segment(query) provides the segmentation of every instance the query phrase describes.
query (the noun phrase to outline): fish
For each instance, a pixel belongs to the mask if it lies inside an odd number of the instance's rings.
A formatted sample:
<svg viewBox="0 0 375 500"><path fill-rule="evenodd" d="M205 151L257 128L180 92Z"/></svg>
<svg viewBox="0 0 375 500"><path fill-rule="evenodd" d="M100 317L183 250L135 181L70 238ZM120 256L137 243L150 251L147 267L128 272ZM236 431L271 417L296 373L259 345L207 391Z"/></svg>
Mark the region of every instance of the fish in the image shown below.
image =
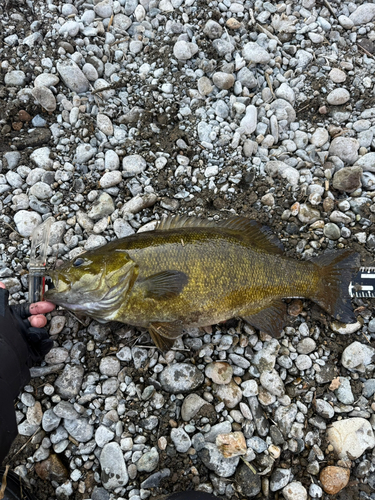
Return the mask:
<svg viewBox="0 0 375 500"><path fill-rule="evenodd" d="M359 264L359 255L348 249L326 253L306 261L294 259L286 256L281 242L271 230L257 221L238 216L217 222L191 217L176 216L163 219L155 230L142 232L116 240L96 249L84 253L49 273L55 286L46 293L46 299L73 312L87 315L103 323L114 321L148 329L154 343L161 350L170 349L186 328L207 326L227 321L232 318L241 318L254 327L274 337L279 337L286 322L286 298L304 298L312 300L337 320L351 324L356 321L348 290L349 283Z"/></svg>

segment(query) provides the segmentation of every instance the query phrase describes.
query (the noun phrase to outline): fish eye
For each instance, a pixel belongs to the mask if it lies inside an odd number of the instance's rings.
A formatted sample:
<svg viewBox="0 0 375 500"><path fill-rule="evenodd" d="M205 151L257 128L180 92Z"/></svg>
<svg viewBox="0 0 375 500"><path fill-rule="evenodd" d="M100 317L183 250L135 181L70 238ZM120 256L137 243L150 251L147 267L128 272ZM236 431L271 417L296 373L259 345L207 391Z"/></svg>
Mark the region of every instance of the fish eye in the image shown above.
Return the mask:
<svg viewBox="0 0 375 500"><path fill-rule="evenodd" d="M74 261L73 265L74 267L78 267L82 265L84 263L84 259L82 258L78 258Z"/></svg>

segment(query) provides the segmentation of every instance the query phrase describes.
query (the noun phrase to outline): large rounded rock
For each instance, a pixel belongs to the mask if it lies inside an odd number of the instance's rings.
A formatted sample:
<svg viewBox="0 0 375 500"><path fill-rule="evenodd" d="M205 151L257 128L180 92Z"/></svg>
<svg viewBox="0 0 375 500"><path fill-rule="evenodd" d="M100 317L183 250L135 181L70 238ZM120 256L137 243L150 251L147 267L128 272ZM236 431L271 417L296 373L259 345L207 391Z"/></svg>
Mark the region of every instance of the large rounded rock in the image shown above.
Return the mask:
<svg viewBox="0 0 375 500"><path fill-rule="evenodd" d="M351 164L355 163L358 158L359 142L355 139L347 137L336 137L331 143L329 150L329 154L332 156L338 156L342 161L351 165Z"/></svg>
<svg viewBox="0 0 375 500"><path fill-rule="evenodd" d="M324 468L321 472L320 476L320 480L323 488L326 493L330 495L335 495L344 488L345 488L349 481L350 475L350 470L340 467L333 466L329 466Z"/></svg>
<svg viewBox="0 0 375 500"><path fill-rule="evenodd" d="M375 349L372 347L356 341L346 347L342 354L341 362L344 367L349 370L355 370L361 372L365 372L367 366L373 362L373 358L375 354Z"/></svg>
<svg viewBox="0 0 375 500"><path fill-rule="evenodd" d="M289 484L283 488L282 492L285 498L285 500L307 500L307 492L305 488L300 482L294 481Z"/></svg>
<svg viewBox="0 0 375 500"><path fill-rule="evenodd" d="M233 475L236 470L240 457L225 458L214 443L206 443L202 449L198 453L199 457L207 468L215 473L221 477L229 477Z"/></svg>
<svg viewBox="0 0 375 500"><path fill-rule="evenodd" d="M240 493L247 498L252 498L258 495L261 490L261 476L255 473L244 463L242 463L236 472L235 479Z"/></svg>
<svg viewBox="0 0 375 500"><path fill-rule="evenodd" d="M82 71L76 63L70 59L57 63L56 67L59 74L65 85L71 90L77 93L81 93L86 92L89 88L90 84L86 77Z"/></svg>
<svg viewBox="0 0 375 500"><path fill-rule="evenodd" d="M42 219L40 214L32 211L21 210L14 215L14 221L16 225L17 231L21 236L25 237L29 237L37 226L38 226L42 223Z"/></svg>
<svg viewBox="0 0 375 500"><path fill-rule="evenodd" d="M352 167L345 167L334 174L333 181L333 187L338 190L351 193L357 189L361 186L362 168L358 166L354 166Z"/></svg>
<svg viewBox="0 0 375 500"><path fill-rule="evenodd" d="M107 490L112 490L116 488L125 486L128 482L129 478L122 451L118 443L112 442L105 445L100 456L100 463L102 470L101 478L104 486Z"/></svg>
<svg viewBox="0 0 375 500"><path fill-rule="evenodd" d="M334 422L327 432L327 437L330 443L333 447L336 454L340 459L345 459L354 460L358 458L368 449L374 448L375 444L375 437L370 422L364 418L354 417Z"/></svg>
<svg viewBox="0 0 375 500"><path fill-rule="evenodd" d="M202 384L204 380L204 376L202 372L197 369L194 365L183 363L176 363L166 367L160 375L160 382L164 390L171 393L182 393L192 391Z"/></svg>

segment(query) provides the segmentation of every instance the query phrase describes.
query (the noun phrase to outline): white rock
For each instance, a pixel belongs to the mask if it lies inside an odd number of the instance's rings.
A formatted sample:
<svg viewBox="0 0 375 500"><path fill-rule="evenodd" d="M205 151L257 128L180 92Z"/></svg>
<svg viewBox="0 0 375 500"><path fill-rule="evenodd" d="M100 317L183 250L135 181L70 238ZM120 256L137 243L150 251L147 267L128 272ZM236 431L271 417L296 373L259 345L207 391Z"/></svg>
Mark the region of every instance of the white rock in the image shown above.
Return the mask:
<svg viewBox="0 0 375 500"><path fill-rule="evenodd" d="M260 377L260 383L269 393L274 395L278 397L282 397L285 393L284 384L282 380L276 370L270 371L263 371Z"/></svg>
<svg viewBox="0 0 375 500"><path fill-rule="evenodd" d="M344 15L340 15L338 18L338 20L341 26L344 28L349 30L350 29L354 26L354 22L348 17Z"/></svg>
<svg viewBox="0 0 375 500"><path fill-rule="evenodd" d="M304 354L300 354L296 359L295 362L296 367L300 370L306 370L312 367L312 361L311 359L308 355Z"/></svg>
<svg viewBox="0 0 375 500"><path fill-rule="evenodd" d="M198 51L198 46L194 43L189 42L182 40L178 40L175 44L173 48L173 53L175 57L179 60L187 60L192 58Z"/></svg>
<svg viewBox="0 0 375 500"><path fill-rule="evenodd" d="M337 68L333 68L330 72L328 76L329 76L331 80L335 83L342 83L346 80L346 76L347 77L345 72Z"/></svg>
<svg viewBox="0 0 375 500"><path fill-rule="evenodd" d="M146 161L141 155L135 154L134 155L130 155L123 158L123 170L125 177L132 177L139 174L144 171L147 165Z"/></svg>
<svg viewBox="0 0 375 500"><path fill-rule="evenodd" d="M246 109L246 113L244 117L242 119L240 123L240 127L244 128L245 133L249 135L253 133L255 131L257 124L257 108L253 105L249 105Z"/></svg>
<svg viewBox="0 0 375 500"><path fill-rule="evenodd" d="M75 156L75 162L81 164L83 164L87 162L92 158L94 157L97 151L96 148L93 147L89 144L81 144L77 146Z"/></svg>
<svg viewBox="0 0 375 500"><path fill-rule="evenodd" d="M375 174L375 152L371 152L362 156L355 162L355 166L360 166L363 170L364 171L374 172Z"/></svg>
<svg viewBox="0 0 375 500"><path fill-rule="evenodd" d="M50 157L51 150L47 147L43 147L35 150L31 153L30 158L39 168L48 170L52 168L53 162L50 158L49 155Z"/></svg>
<svg viewBox="0 0 375 500"><path fill-rule="evenodd" d="M286 83L284 82L276 89L275 94L277 97L288 101L293 107L295 103L295 94L294 90Z"/></svg>
<svg viewBox="0 0 375 500"><path fill-rule="evenodd" d="M178 427L180 428L172 428L170 436L175 446L176 450L180 453L186 453L189 449L191 446L191 442L190 438L186 432L182 427Z"/></svg>
<svg viewBox="0 0 375 500"><path fill-rule="evenodd" d="M65 85L71 90L77 93L82 93L87 91L90 86L89 82L84 74L77 64L73 60L69 59L57 63L56 67L59 74Z"/></svg>
<svg viewBox="0 0 375 500"><path fill-rule="evenodd" d="M114 130L113 127L112 123L109 117L106 115L102 113L98 113L97 118L97 125L100 131L104 133L105 135L109 136L113 135Z"/></svg>
<svg viewBox="0 0 375 500"><path fill-rule="evenodd" d="M108 490L112 490L119 487L124 487L128 482L129 478L122 451L118 443L114 442L105 444L100 455L100 463L102 471L102 480L104 488Z"/></svg>
<svg viewBox="0 0 375 500"><path fill-rule="evenodd" d="M370 422L364 418L357 417L335 421L327 431L327 437L339 459L347 459L354 460L358 458L368 449L374 448L375 444L375 437Z"/></svg>
<svg viewBox="0 0 375 500"><path fill-rule="evenodd" d="M241 387L243 392L243 396L245 397L249 397L258 395L258 385L256 381L254 380L248 380L241 383Z"/></svg>
<svg viewBox="0 0 375 500"><path fill-rule="evenodd" d="M337 156L346 163L351 164L355 163L358 158L359 143L356 139L348 137L337 137L333 139L330 145L329 152L330 156Z"/></svg>
<svg viewBox="0 0 375 500"><path fill-rule="evenodd" d="M111 171L118 170L120 166L120 161L118 156L116 152L112 150L107 150L105 154L105 169Z"/></svg>
<svg viewBox="0 0 375 500"><path fill-rule="evenodd" d="M53 112L56 108L56 100L53 93L48 87L39 86L34 88L31 92L36 101L48 112Z"/></svg>
<svg viewBox="0 0 375 500"><path fill-rule="evenodd" d="M113 26L116 32L116 30L126 31L132 24L132 23L131 19L127 16L121 13L119 13L114 16L113 22Z"/></svg>
<svg viewBox="0 0 375 500"><path fill-rule="evenodd" d="M42 218L40 214L32 211L21 210L14 215L14 221L16 225L17 231L21 236L26 237L30 237L34 229L42 223Z"/></svg>
<svg viewBox="0 0 375 500"><path fill-rule="evenodd" d="M375 16L375 4L371 3L365 3L361 5L360 5L349 17L352 22L357 26L358 25L369 23L372 21Z"/></svg>
<svg viewBox="0 0 375 500"><path fill-rule="evenodd" d="M120 171L111 171L106 173L101 177L100 182L100 187L104 189L106 189L110 187L115 186L121 182L122 180L122 175Z"/></svg>
<svg viewBox="0 0 375 500"><path fill-rule="evenodd" d="M282 493L284 496L285 500L307 500L307 491L303 485L299 482L295 481L293 481L283 488Z"/></svg>
<svg viewBox="0 0 375 500"><path fill-rule="evenodd" d="M94 10L97 15L103 18L110 18L113 12L113 0L102 0L102 1L98 3L94 6Z"/></svg>
<svg viewBox="0 0 375 500"><path fill-rule="evenodd" d="M59 30L59 34L63 35L67 34L71 37L75 37L78 33L80 28L79 23L73 20L68 20L63 24Z"/></svg>
<svg viewBox="0 0 375 500"><path fill-rule="evenodd" d="M54 86L58 84L60 80L59 79L57 75L49 73L42 73L35 78L34 83L34 87L40 87L40 86L49 88L50 86Z"/></svg>
<svg viewBox="0 0 375 500"><path fill-rule="evenodd" d="M344 88L337 88L328 94L327 98L327 102L331 105L341 105L349 101L350 97L350 93Z"/></svg>
<svg viewBox="0 0 375 500"><path fill-rule="evenodd" d="M126 221L120 218L119 218L114 221L113 225L113 229L115 233L117 238L123 238L135 233L134 228Z"/></svg>
<svg viewBox="0 0 375 500"><path fill-rule="evenodd" d="M134 16L138 22L142 22L145 18L146 14L146 12L143 6L139 4L136 8L134 12Z"/></svg>
<svg viewBox="0 0 375 500"><path fill-rule="evenodd" d="M11 86L22 86L25 84L26 76L24 72L19 70L14 70L9 72L5 75L4 80L5 84Z"/></svg>
<svg viewBox="0 0 375 500"><path fill-rule="evenodd" d="M310 142L316 146L317 148L321 147L327 142L329 138L329 134L327 130L324 128L317 128L313 134L310 140Z"/></svg>
<svg viewBox="0 0 375 500"><path fill-rule="evenodd" d="M331 329L335 332L343 335L348 334L352 334L362 328L362 324L358 321L358 322L348 324L342 323L338 321L333 321L330 325Z"/></svg>
<svg viewBox="0 0 375 500"><path fill-rule="evenodd" d="M270 54L258 44L254 42L249 42L244 45L242 50L242 54L246 61L256 64L265 64L269 62L271 58Z"/></svg>
<svg viewBox="0 0 375 500"><path fill-rule="evenodd" d="M82 71L86 78L91 82L95 82L98 78L98 73L95 67L90 63L86 63L82 68Z"/></svg>
<svg viewBox="0 0 375 500"><path fill-rule="evenodd" d="M375 349L372 347L356 341L351 344L343 351L341 361L342 365L349 370L363 372L366 370L366 366L372 363L372 359L375 354Z"/></svg>

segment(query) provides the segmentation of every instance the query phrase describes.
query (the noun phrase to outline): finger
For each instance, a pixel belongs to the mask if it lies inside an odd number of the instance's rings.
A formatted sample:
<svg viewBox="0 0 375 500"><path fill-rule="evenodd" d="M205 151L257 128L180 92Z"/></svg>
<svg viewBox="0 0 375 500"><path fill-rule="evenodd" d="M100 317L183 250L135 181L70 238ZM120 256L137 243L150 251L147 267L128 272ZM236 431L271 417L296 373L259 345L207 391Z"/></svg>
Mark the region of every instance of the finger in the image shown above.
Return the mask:
<svg viewBox="0 0 375 500"><path fill-rule="evenodd" d="M43 328L47 323L47 319L42 314L38 314L29 318L29 321L32 327L39 328Z"/></svg>
<svg viewBox="0 0 375 500"><path fill-rule="evenodd" d="M0 282L0 288L5 289L6 287L4 283L2 282Z"/></svg>
<svg viewBox="0 0 375 500"><path fill-rule="evenodd" d="M54 310L56 306L52 303L47 301L42 301L44 302L38 302L30 305L30 306L29 310L31 315L45 314Z"/></svg>

